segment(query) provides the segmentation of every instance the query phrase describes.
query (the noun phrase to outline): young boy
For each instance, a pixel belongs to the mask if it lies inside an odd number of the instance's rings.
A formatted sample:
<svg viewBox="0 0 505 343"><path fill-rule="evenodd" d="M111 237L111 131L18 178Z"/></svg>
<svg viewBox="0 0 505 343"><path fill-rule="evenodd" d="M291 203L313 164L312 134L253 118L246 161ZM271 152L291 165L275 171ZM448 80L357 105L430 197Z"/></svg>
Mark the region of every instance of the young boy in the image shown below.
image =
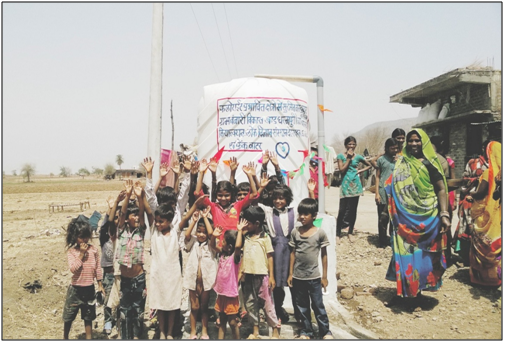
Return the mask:
<svg viewBox="0 0 505 343"><path fill-rule="evenodd" d="M242 242L245 241L243 245L243 270L245 278L241 284L246 308L250 319L253 324L253 332L247 339L259 339L259 311L260 305L264 310L267 322L273 329L272 338L279 339L280 328L280 324L275 313L275 308L271 297L270 292L275 286L273 266L273 248L270 238L265 233L262 228L265 218L265 213L259 206L250 206L241 211L241 220L237 226L237 232L236 249L242 249Z"/></svg>
<svg viewBox="0 0 505 343"><path fill-rule="evenodd" d="M293 288L293 292L295 296L295 303L299 311L302 323L302 329L300 335L300 339L309 339L313 338L310 309L312 301L312 307L318 324L320 337L324 339L333 339L329 326L329 322L322 298L322 287L326 288L328 284L327 275L327 254L326 247L329 243L326 233L321 229L314 226L313 223L317 215L318 205L315 199L306 198L301 201L298 207L298 219L302 226L295 229L291 232L291 236L289 244L292 249L290 255L290 266L288 280L288 285ZM318 259L319 251L321 251L321 255L323 271L322 279L318 266Z"/></svg>

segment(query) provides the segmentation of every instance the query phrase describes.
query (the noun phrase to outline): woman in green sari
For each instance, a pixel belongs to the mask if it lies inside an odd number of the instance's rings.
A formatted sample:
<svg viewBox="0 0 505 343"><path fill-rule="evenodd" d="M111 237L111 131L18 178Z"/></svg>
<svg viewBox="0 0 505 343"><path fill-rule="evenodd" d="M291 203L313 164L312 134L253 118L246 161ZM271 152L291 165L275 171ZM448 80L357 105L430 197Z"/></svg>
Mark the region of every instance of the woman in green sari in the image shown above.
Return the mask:
<svg viewBox="0 0 505 343"><path fill-rule="evenodd" d="M447 267L444 252L447 242L446 232L450 229L449 213L447 206L447 185L441 165L426 133L420 129L413 129L407 134L406 141L402 154L397 161L392 175L386 182L386 192L388 196L388 209L394 230L392 240L393 256L385 279L397 282L397 296L406 297L417 297L422 290L436 291L442 286L442 275Z"/></svg>

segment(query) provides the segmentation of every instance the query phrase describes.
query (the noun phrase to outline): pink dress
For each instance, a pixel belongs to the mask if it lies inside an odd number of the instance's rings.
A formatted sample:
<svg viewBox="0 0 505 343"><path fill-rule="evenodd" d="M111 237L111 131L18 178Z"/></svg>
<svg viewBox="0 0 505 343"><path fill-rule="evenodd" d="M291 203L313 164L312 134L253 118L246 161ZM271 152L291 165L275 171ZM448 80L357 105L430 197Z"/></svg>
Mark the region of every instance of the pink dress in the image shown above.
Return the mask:
<svg viewBox="0 0 505 343"><path fill-rule="evenodd" d="M238 297L238 278L240 263L235 263L234 258L234 254L228 256L222 256L219 258L219 262L216 280L214 287L214 289L218 295L220 295L232 298L234 297Z"/></svg>

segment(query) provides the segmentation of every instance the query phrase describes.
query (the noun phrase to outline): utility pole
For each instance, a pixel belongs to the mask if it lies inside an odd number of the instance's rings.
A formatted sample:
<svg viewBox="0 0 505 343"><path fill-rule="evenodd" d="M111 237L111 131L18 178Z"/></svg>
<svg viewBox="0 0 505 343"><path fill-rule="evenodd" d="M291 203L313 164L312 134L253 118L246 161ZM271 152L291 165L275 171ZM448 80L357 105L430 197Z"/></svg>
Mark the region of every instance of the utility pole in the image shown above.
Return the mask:
<svg viewBox="0 0 505 343"><path fill-rule="evenodd" d="M160 163L161 153L161 130L162 108L162 76L163 72L162 67L163 45L163 3L153 3L153 10L152 42L151 65L150 97L149 110L148 133L148 147L147 156L150 156L155 162ZM154 168L152 172L153 180L158 180L159 176L159 166Z"/></svg>

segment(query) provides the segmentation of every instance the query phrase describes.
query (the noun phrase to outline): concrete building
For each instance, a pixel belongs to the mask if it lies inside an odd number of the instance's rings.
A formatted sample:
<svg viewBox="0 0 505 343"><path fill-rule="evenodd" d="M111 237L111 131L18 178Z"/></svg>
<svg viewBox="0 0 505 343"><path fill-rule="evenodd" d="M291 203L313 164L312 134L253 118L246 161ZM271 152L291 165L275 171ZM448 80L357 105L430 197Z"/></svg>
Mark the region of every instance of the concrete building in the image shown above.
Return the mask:
<svg viewBox="0 0 505 343"><path fill-rule="evenodd" d="M487 139L493 139L501 141L502 100L501 77L501 71L490 68L467 67L453 70L390 97L390 102L410 105L421 108L417 122L414 126L425 130L430 137L439 135L445 138L444 145L446 153L454 159L456 165L455 169L457 178L461 177L468 160L481 152L482 143Z"/></svg>

